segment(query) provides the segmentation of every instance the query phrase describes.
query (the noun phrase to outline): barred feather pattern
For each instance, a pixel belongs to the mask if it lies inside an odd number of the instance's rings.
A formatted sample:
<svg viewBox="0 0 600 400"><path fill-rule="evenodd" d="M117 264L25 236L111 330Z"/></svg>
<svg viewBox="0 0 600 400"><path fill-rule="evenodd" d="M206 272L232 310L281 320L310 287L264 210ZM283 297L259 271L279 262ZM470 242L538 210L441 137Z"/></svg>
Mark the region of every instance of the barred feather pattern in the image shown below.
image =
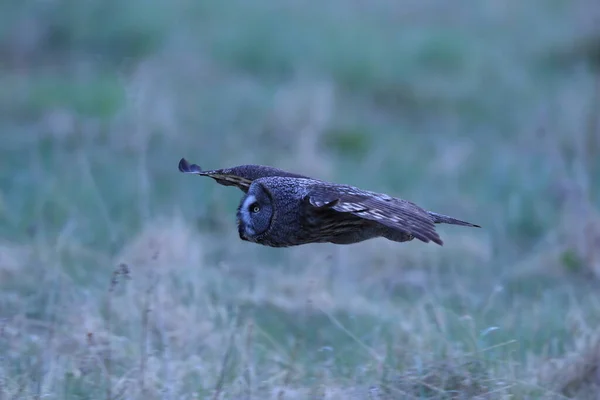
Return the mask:
<svg viewBox="0 0 600 400"><path fill-rule="evenodd" d="M249 165L242 165L230 168L211 170L203 170L199 165L190 163L183 157L179 163L178 169L184 173L193 174L210 177L223 186L235 186L246 193L253 181L262 178L275 176L295 178L301 178L310 179L304 176L282 170L277 168L266 166L247 164Z"/></svg>
<svg viewBox="0 0 600 400"><path fill-rule="evenodd" d="M315 207L323 207L330 203L332 209L341 213L349 213L357 217L377 222L386 226L404 233L408 236L412 236L426 243L432 241L440 245L444 244L435 228L435 222L428 212L415 204L406 200L395 198L388 195L366 191L348 185L330 185L316 184L309 189L308 197L311 204Z"/></svg>
<svg viewBox="0 0 600 400"><path fill-rule="evenodd" d="M363 190L353 186L327 182L271 167L260 165L242 165L230 168L211 170L204 170L182 158L179 164L180 172L210 177L223 186L234 186L245 192L237 211L237 222L240 239L272 247L287 247L310 243L320 243L351 244L377 237L384 237L397 243L416 239L426 243L431 242L444 245L435 228L435 224L447 224L476 227L480 226L448 216L428 211L409 201L384 194Z"/></svg>

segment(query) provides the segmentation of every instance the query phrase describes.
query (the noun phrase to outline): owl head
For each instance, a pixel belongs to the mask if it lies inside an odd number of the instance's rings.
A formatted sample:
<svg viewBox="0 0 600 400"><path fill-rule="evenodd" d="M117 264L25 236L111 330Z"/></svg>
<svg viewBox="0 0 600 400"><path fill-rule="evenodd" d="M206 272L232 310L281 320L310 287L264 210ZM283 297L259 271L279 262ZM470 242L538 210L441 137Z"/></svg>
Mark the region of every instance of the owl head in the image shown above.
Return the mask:
<svg viewBox="0 0 600 400"><path fill-rule="evenodd" d="M237 210L237 221L239 237L243 240L275 247L286 247L294 244L302 231L301 227L303 204L304 200L301 194L309 180L300 178L278 177L265 177L254 180L241 200Z"/></svg>
<svg viewBox="0 0 600 400"><path fill-rule="evenodd" d="M256 182L249 186L248 192L241 200L237 210L237 222L239 235L242 240L253 242L258 242L262 236L268 233L271 226L274 212L273 201L270 193L260 182Z"/></svg>

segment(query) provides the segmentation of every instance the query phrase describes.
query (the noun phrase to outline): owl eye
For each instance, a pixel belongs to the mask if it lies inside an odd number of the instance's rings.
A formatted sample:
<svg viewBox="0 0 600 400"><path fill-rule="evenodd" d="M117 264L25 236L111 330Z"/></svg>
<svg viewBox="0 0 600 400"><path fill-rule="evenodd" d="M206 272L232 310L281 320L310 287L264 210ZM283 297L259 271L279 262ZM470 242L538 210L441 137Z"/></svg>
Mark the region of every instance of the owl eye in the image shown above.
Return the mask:
<svg viewBox="0 0 600 400"><path fill-rule="evenodd" d="M250 205L250 211L253 213L258 213L260 210L260 206L256 202Z"/></svg>

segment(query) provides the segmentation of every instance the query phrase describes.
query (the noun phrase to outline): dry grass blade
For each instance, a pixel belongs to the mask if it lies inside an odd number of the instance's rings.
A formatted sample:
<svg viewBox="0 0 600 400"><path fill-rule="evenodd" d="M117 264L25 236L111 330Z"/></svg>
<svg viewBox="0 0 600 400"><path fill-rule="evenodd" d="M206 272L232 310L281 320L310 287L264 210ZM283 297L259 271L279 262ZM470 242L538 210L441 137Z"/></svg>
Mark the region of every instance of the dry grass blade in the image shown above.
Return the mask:
<svg viewBox="0 0 600 400"><path fill-rule="evenodd" d="M231 357L234 350L235 338L236 332L233 326L229 339L227 347L222 359L221 363L220 370L217 381L215 385L214 392L212 399L214 400L218 400L223 390L225 382L227 372L229 367Z"/></svg>
<svg viewBox="0 0 600 400"><path fill-rule="evenodd" d="M355 335L346 328L341 322L325 309L318 307L321 312L328 317L329 320L338 328L347 335L353 340L371 356L375 359L380 367L384 364L384 358L380 355L372 348L368 346L361 340Z"/></svg>
<svg viewBox="0 0 600 400"><path fill-rule="evenodd" d="M246 339L245 346L245 356L246 358L245 362L246 364L244 374L247 388L246 397L247 400L251 400L252 396L253 390L252 386L254 381L253 351L254 339L254 322L250 321L247 325Z"/></svg>
<svg viewBox="0 0 600 400"><path fill-rule="evenodd" d="M150 309L149 307L150 299L150 293L153 287L147 289L144 296L144 300L142 312L142 325L141 329L140 352L140 369L139 373L140 375L139 380L140 393L144 396L145 390L145 381L146 367L148 356L147 352L148 340L148 329Z"/></svg>
<svg viewBox="0 0 600 400"><path fill-rule="evenodd" d="M282 388L279 391L277 396L278 400L283 400L285 395L285 389L290 385L292 377L294 371L294 367L301 343L301 339L296 339L290 355L290 363L286 367L286 371L284 377Z"/></svg>
<svg viewBox="0 0 600 400"><path fill-rule="evenodd" d="M112 329L112 295L121 277L124 279L131 279L129 267L122 262L112 273L107 296L106 297L106 331L109 337ZM106 356L104 361L106 376L106 400L113 400L112 387L112 351L110 341L109 339L106 346Z"/></svg>

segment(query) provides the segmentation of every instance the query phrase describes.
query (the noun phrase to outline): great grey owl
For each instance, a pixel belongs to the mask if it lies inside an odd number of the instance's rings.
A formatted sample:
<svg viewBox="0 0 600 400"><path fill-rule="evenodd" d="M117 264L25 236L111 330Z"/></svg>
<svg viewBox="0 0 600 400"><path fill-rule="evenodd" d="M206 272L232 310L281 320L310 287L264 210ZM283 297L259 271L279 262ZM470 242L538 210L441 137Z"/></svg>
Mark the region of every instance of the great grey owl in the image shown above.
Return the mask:
<svg viewBox="0 0 600 400"><path fill-rule="evenodd" d="M182 158L179 163L179 170L184 173L195 174L212 178L221 185L238 187L245 193L237 209L237 222L239 237L243 240L273 247L286 247L311 243L351 244L378 237L383 237L396 242L406 242L416 238L426 243L432 241L440 245L444 244L435 229L435 224L443 223L480 228L480 226L426 210L409 201L347 185L331 183L262 165L242 165L230 168L206 171Z"/></svg>

